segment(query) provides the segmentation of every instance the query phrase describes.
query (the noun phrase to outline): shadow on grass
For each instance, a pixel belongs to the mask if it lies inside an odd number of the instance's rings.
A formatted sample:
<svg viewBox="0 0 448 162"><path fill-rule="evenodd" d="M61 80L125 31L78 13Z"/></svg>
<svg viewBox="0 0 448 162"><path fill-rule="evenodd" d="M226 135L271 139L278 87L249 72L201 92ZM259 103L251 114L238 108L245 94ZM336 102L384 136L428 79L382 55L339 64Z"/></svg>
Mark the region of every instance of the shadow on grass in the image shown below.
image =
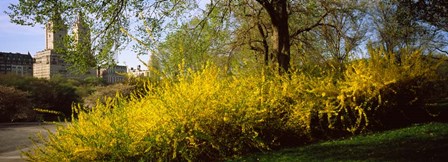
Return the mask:
<svg viewBox="0 0 448 162"><path fill-rule="evenodd" d="M245 158L238 159L237 161L448 161L448 123L430 123L428 124L415 125L411 127L380 133L358 136L348 139L327 142L296 148L282 150L270 153L253 155Z"/></svg>

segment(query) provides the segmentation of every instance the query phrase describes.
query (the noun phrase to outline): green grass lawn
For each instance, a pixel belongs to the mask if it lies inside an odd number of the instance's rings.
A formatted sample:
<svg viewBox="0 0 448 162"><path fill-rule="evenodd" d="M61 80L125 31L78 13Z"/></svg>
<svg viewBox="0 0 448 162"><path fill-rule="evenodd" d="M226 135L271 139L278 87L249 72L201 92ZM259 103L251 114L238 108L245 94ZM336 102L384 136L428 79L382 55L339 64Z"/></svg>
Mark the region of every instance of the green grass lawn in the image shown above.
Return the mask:
<svg viewBox="0 0 448 162"><path fill-rule="evenodd" d="M416 125L406 128L378 133L357 136L347 139L324 142L306 146L261 154L256 154L236 160L237 161L307 161L394 161L448 161L448 123L430 123Z"/></svg>

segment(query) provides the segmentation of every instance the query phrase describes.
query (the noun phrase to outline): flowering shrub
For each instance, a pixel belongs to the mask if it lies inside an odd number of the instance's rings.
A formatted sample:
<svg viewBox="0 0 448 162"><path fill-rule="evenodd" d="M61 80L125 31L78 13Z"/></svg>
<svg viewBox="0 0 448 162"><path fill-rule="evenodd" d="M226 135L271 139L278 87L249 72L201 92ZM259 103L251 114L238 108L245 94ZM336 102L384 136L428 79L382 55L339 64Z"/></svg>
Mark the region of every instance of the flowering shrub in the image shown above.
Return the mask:
<svg viewBox="0 0 448 162"><path fill-rule="evenodd" d="M68 125L60 129L49 137L44 148L35 149L29 156L32 160L66 159L79 160L127 160L132 159L137 160L141 159L148 160L172 160L176 159L183 160L216 159L246 153L251 151L268 149L269 144L261 139L259 132L271 126L281 127L275 121L274 115L279 113L274 109L279 104L276 97L269 94L268 82L261 80L257 77L240 78L236 77L225 77L217 67L211 66L200 72L188 71L174 80L161 81L156 88L148 82L146 95L142 97L135 94L127 101L118 96L117 98L109 98L105 103L92 108L89 112L79 111L83 108L76 108L79 118Z"/></svg>
<svg viewBox="0 0 448 162"><path fill-rule="evenodd" d="M372 50L370 59L354 61L348 65L343 77L336 77L330 74L318 76L312 76L297 72L289 75L268 75L261 73L227 75L216 66L208 66L198 72L182 69L176 78L159 80L157 85L150 82L146 83L146 91L131 94L129 100L119 96L110 98L88 110L81 107L74 107L79 117L67 125L59 127L57 132L50 134L49 139L44 139L44 145L25 153L30 160L41 161L85 161L100 160L123 161L196 161L219 160L251 152L268 150L275 147L309 141L316 137L316 132L326 133L334 131L339 132L358 133L366 129L373 123L382 123L378 120L391 109L391 105L399 106L405 103L409 105L426 97L420 92L429 86L427 81L436 80L432 68L420 59L422 54L415 52L403 57L401 65L395 64L391 57L380 50ZM404 93L411 97L400 98Z"/></svg>
<svg viewBox="0 0 448 162"><path fill-rule="evenodd" d="M326 75L319 77L305 77L301 75L294 75L291 80L293 87L297 90L291 91L295 95L295 103L288 125L304 125L309 135L313 135L313 131L317 130L321 133L330 133L335 130L339 135L344 132L351 133L357 133L361 132L367 128L372 128L391 127L412 122L422 121L422 118L428 118L428 114L424 110L424 103L428 100L441 94L439 93L433 93L443 91L439 85L443 80L435 73L439 63L429 63L423 60L425 57L418 51L411 52L407 51L402 51L407 55L402 55L402 60L400 64L396 63L394 55L386 53L380 49L369 49L370 58L368 59L355 61L348 64L342 78L338 78L331 75Z"/></svg>

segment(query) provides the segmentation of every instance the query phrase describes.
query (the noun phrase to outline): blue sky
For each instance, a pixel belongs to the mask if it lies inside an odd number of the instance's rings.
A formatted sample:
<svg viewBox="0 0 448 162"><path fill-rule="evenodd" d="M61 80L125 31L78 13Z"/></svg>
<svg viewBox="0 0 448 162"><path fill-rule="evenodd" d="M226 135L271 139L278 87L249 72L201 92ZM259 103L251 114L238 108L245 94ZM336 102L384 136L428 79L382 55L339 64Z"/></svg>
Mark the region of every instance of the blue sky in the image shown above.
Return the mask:
<svg viewBox="0 0 448 162"><path fill-rule="evenodd" d="M29 52L33 57L36 53L36 52L44 50L45 46L45 31L43 25L37 25L33 27L27 26L22 26L11 23L10 22L9 16L4 13L4 12L11 3L16 4L18 3L18 0L0 0L0 52L6 52L21 53L25 54ZM136 54L129 49L126 49L119 54L118 57L119 64L122 65L127 64L128 68L133 67L135 68L138 65L142 65L142 69L146 69L140 62L136 57ZM149 56L140 56L145 61L149 60Z"/></svg>

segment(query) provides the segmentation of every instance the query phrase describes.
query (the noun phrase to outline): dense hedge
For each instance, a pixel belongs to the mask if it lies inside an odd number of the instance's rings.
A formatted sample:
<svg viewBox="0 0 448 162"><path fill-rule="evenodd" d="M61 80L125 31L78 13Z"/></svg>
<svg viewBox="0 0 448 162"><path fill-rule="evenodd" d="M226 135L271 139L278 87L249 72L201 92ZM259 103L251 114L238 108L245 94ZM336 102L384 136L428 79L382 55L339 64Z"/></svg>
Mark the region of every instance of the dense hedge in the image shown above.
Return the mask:
<svg viewBox="0 0 448 162"><path fill-rule="evenodd" d="M8 87L0 85L0 122L7 122L29 120L34 118L35 114L32 110L32 105L30 100L28 97L29 94L23 91L19 90L16 89L12 87Z"/></svg>
<svg viewBox="0 0 448 162"><path fill-rule="evenodd" d="M373 128L377 129L387 124L402 124L407 122L410 116L402 112L423 113L414 111L411 107L421 107L425 101L438 97L436 93L425 93L439 88L434 86L440 82L435 70L438 66L422 60L421 52L409 52L402 56L401 64L395 63L393 55L379 50L371 50L369 59L354 61L347 65L343 74L336 74L330 71L325 71L320 75L311 75L299 72L293 72L288 75L268 75L264 72L259 73L227 75L216 66L209 66L198 72L184 69L179 70L184 72L174 79L163 79L156 85L148 82L144 96L139 93L131 95L130 99L111 98L87 111L83 107L78 107L78 118L45 139L45 145L27 153L29 159L39 161L58 160L89 161L95 160L128 161L198 161L219 160L247 153L309 142L313 140L337 135L359 133ZM389 120L392 113L395 120Z"/></svg>
<svg viewBox="0 0 448 162"><path fill-rule="evenodd" d="M72 112L72 104L81 101L80 96L77 92L76 85L80 85L74 80L61 79L63 78L49 80L33 78L34 77L25 77L14 75L0 75L0 85L8 86L28 93L27 97L31 102L32 108L48 111L58 112L59 115L54 114L50 114L43 112L44 119L50 120L54 120L61 119L65 117L70 117Z"/></svg>

